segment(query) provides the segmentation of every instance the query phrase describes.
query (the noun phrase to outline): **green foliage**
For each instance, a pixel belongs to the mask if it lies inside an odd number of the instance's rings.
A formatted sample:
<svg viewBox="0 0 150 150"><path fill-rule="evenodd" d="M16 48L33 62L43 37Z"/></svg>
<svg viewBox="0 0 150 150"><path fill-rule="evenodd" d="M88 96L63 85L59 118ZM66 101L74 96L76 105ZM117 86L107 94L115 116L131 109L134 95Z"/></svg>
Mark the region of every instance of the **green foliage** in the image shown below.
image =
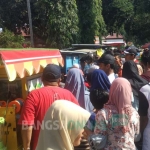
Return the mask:
<svg viewBox="0 0 150 150"><path fill-rule="evenodd" d="M47 47L51 47L62 48L70 46L73 43L93 43L95 35L101 37L102 35L106 35L106 30L108 34L109 33L120 33L124 36L127 41L132 41L136 44L143 44L150 41L150 8L150 0L30 0L32 17L34 36L37 37L47 43ZM0 27L5 28L11 31L14 31L16 23L19 27L24 25L24 23L29 23L28 19L27 4L27 0L0 0ZM10 42L6 44L9 48L9 44L14 47L21 47L18 45Z"/></svg>
<svg viewBox="0 0 150 150"><path fill-rule="evenodd" d="M135 0L133 4L134 6L134 17L130 20L126 26L126 31L131 38L132 36L132 38L134 42L135 43L139 45L141 45L145 43L150 42L150 27L149 29L150 23L150 1L148 0Z"/></svg>
<svg viewBox="0 0 150 150"><path fill-rule="evenodd" d="M102 4L101 0L86 0L86 2L83 0L77 0L78 11L79 21L81 23L79 23L81 39L81 43L89 43L89 44L94 42L94 37L97 36L101 37L102 35L106 33L105 27L105 23L103 19L102 12Z"/></svg>
<svg viewBox="0 0 150 150"><path fill-rule="evenodd" d="M5 32L0 33L0 47L3 48L22 48L22 45L24 41L24 38L23 37L19 35L15 35L11 32L8 30L3 31Z"/></svg>
<svg viewBox="0 0 150 150"><path fill-rule="evenodd" d="M0 0L0 24L1 26L6 28L12 31L15 29L15 25L18 24L18 26L20 26L27 22L28 22L27 7L27 5L26 0Z"/></svg>
<svg viewBox="0 0 150 150"><path fill-rule="evenodd" d="M103 8L103 15L105 22L107 26L107 29L109 33L113 33L115 32L119 33L123 30L124 30L123 28L125 24L128 20L130 20L134 13L134 8L132 2L132 0L102 0Z"/></svg>
<svg viewBox="0 0 150 150"><path fill-rule="evenodd" d="M44 35L46 36L47 46L52 47L62 48L70 46L73 43L77 43L79 38L79 34L78 21L77 11L76 0L53 0L49 1L45 0L39 0L38 2L37 0L36 6L40 7L38 14L39 14L38 19L40 20L41 26L45 26L46 29ZM46 19L40 17L43 17L43 13L44 13L47 20ZM44 19L43 25L42 24L42 19Z"/></svg>

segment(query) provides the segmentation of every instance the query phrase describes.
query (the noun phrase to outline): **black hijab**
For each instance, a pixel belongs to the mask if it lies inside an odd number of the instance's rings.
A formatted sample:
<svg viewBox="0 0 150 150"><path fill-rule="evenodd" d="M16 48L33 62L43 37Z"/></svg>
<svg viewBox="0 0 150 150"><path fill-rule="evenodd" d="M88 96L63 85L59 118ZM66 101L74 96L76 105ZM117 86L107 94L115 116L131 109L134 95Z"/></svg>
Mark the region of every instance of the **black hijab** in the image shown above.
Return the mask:
<svg viewBox="0 0 150 150"><path fill-rule="evenodd" d="M135 62L131 60L130 61L126 61L123 66L122 77L126 78L130 83L132 87L133 94L136 96L138 96L138 92L141 88L142 87L150 82L148 82L148 81L144 79L139 75L137 66Z"/></svg>

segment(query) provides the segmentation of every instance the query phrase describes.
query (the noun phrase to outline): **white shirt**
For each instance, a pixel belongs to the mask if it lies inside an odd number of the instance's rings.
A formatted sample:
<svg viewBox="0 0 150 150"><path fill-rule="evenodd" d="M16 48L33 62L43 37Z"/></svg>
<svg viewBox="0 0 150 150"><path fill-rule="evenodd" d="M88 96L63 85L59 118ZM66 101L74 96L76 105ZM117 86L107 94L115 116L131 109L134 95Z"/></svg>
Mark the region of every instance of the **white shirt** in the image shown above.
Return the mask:
<svg viewBox="0 0 150 150"><path fill-rule="evenodd" d="M108 77L109 80L112 85L112 83L118 76L114 73L111 73Z"/></svg>
<svg viewBox="0 0 150 150"><path fill-rule="evenodd" d="M86 91L85 92L85 108L88 112L93 113L94 107L91 102L90 99L89 94L90 96L90 92Z"/></svg>

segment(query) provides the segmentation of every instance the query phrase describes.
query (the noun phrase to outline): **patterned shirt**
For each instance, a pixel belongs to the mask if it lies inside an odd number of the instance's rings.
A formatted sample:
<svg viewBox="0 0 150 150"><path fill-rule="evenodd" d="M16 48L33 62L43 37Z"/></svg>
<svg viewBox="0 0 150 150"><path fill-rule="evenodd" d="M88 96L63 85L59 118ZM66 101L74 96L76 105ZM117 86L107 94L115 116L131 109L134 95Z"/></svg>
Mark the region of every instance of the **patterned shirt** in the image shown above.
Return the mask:
<svg viewBox="0 0 150 150"><path fill-rule="evenodd" d="M108 139L107 143L104 149L105 150L136 150L136 148L134 142L135 138L139 138L139 129L139 116L136 110L133 107L133 112L131 117L129 121L127 116L127 115L122 116L118 114L117 110L113 110L105 109L105 108L101 110L96 114L96 123L94 132L97 134L107 135ZM119 119L123 118L121 117L127 117L127 122L124 123L128 123L129 122L129 124L127 132L124 132L122 127L120 125Z"/></svg>

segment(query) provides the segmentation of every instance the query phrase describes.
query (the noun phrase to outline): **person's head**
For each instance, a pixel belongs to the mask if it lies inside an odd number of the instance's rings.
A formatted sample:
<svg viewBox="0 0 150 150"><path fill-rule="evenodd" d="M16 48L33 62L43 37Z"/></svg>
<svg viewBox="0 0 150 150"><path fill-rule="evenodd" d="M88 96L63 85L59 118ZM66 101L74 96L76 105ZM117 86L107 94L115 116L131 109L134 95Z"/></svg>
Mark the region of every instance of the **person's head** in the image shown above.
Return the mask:
<svg viewBox="0 0 150 150"><path fill-rule="evenodd" d="M120 53L115 53L114 55L116 62L116 63L122 60L121 59Z"/></svg>
<svg viewBox="0 0 150 150"><path fill-rule="evenodd" d="M112 116L112 118L114 117L118 120L119 120L118 124L116 124L114 125L121 129L123 133L124 132L128 131L130 124L130 120L132 116L133 112L133 108L131 103L132 99L132 90L130 82L124 78L118 78L114 80L111 86L109 95L109 99L108 103L104 105L104 108L107 109L111 110L115 110L117 111L116 115L118 116Z"/></svg>
<svg viewBox="0 0 150 150"><path fill-rule="evenodd" d="M65 100L58 100L54 102L48 110L44 118L43 124L44 123L45 124L44 128L46 125L50 125L50 127L46 128L43 130L41 130L39 137L39 142L44 140L43 139L43 138L50 142L44 142L49 145L45 148L56 149L61 149L62 147L67 150L72 150L75 148L72 146L76 146L80 145L81 139L83 135L82 134L84 130L85 125L88 120L90 116L90 113L84 109L77 105L69 101ZM39 146L40 144L43 149L45 147L39 143ZM47 137L43 137L46 135L47 135ZM48 138L48 140L46 139L44 138ZM52 127L51 128L51 129L48 128Z"/></svg>
<svg viewBox="0 0 150 150"><path fill-rule="evenodd" d="M134 60L137 54L137 50L135 48L129 47L124 51L125 57L125 58L126 61L130 60Z"/></svg>
<svg viewBox="0 0 150 150"><path fill-rule="evenodd" d="M57 85L58 86L61 80L61 70L59 66L54 64L49 64L44 68L42 76L42 81L44 85L44 86L51 85Z"/></svg>
<svg viewBox="0 0 150 150"><path fill-rule="evenodd" d="M116 73L118 73L120 69L121 66L119 66L123 64L122 63L121 57L119 53L115 53L114 55L115 59L116 63L115 61L116 65L114 71Z"/></svg>
<svg viewBox="0 0 150 150"><path fill-rule="evenodd" d="M95 89L99 89L97 88L103 89L107 91L109 91L110 87L110 85L111 85L109 80L108 77L104 71L100 69L95 69L97 70L94 70L91 76L91 91Z"/></svg>
<svg viewBox="0 0 150 150"><path fill-rule="evenodd" d="M90 92L90 100L95 109L98 110L102 109L105 103L106 104L107 103L109 99L109 95L108 91L100 89L95 89L91 91Z"/></svg>
<svg viewBox="0 0 150 150"><path fill-rule="evenodd" d="M71 68L68 72L67 74L66 85L71 84L73 84L71 86L76 84L76 82L81 82L79 83L84 82L84 79L82 74L80 70L81 69L75 68Z"/></svg>
<svg viewBox="0 0 150 150"><path fill-rule="evenodd" d="M86 81L87 81L90 86L91 84L91 82L92 74L95 69L99 69L99 66L95 65L92 65L88 71L88 73L86 77Z"/></svg>
<svg viewBox="0 0 150 150"><path fill-rule="evenodd" d="M81 69L83 70L86 64L86 56L85 56L81 58L80 61Z"/></svg>
<svg viewBox="0 0 150 150"><path fill-rule="evenodd" d="M72 68L78 68L79 69L80 68L79 64L73 64Z"/></svg>
<svg viewBox="0 0 150 150"><path fill-rule="evenodd" d="M107 108L107 105L112 105L117 109L119 114L123 114L123 112L124 112L126 108L131 107L132 107L131 103L132 97L132 89L130 83L127 79L123 78L119 78L115 79L111 86L109 96L109 100L107 104L106 105Z"/></svg>
<svg viewBox="0 0 150 150"><path fill-rule="evenodd" d="M84 75L82 70L80 68L79 64L73 64L72 68L69 69L75 68L79 69L81 74Z"/></svg>
<svg viewBox="0 0 150 150"><path fill-rule="evenodd" d="M89 64L93 63L93 57L89 55L87 56L86 57L86 63Z"/></svg>
<svg viewBox="0 0 150 150"><path fill-rule="evenodd" d="M65 83L65 87L64 88L68 90L75 96L78 101L80 105L80 106L85 107L84 96L85 90L84 79L82 75L80 70L76 68L72 68L72 70L71 68L67 74L67 78Z"/></svg>
<svg viewBox="0 0 150 150"><path fill-rule="evenodd" d="M141 63L144 68L145 71L150 68L150 50L148 49L146 50L144 50L142 55L141 56Z"/></svg>
<svg viewBox="0 0 150 150"><path fill-rule="evenodd" d="M108 75L111 73L113 73L115 69L115 60L114 56L113 56L109 54L103 54L102 56L98 61L98 62L100 69L101 69Z"/></svg>

